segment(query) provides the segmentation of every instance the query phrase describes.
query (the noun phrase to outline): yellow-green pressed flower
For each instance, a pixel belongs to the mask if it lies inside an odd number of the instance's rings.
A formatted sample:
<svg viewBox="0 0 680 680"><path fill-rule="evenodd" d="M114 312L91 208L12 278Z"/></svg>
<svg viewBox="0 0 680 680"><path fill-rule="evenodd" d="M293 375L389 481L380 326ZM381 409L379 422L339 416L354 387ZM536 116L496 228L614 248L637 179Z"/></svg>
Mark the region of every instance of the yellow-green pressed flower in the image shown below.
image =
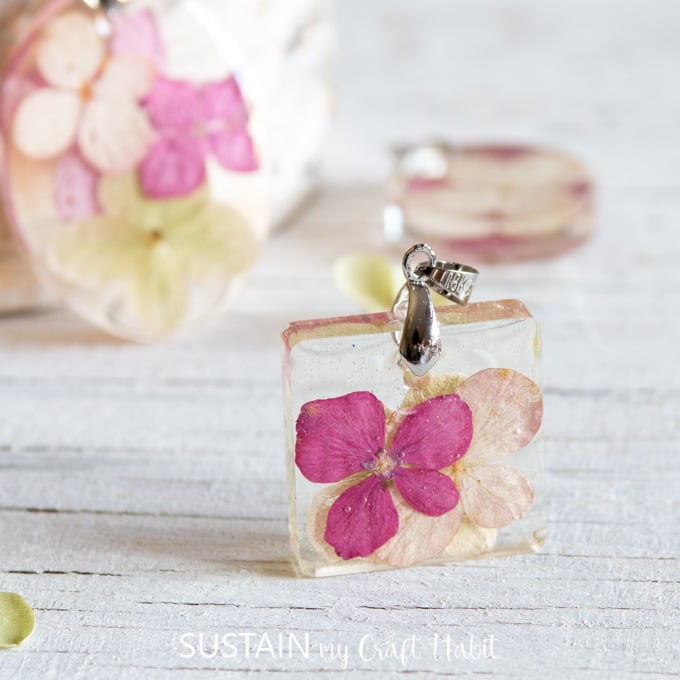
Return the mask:
<svg viewBox="0 0 680 680"><path fill-rule="evenodd" d="M356 253L339 258L334 265L334 276L336 287L344 294L369 312L385 311L391 308L398 292L405 283L401 267L394 263L382 254L368 253ZM452 304L443 297L433 292L433 298L435 305L439 306Z"/></svg>
<svg viewBox="0 0 680 680"><path fill-rule="evenodd" d="M59 235L55 250L55 264L72 282L92 288L115 285L128 314L146 335L154 337L166 335L178 327L187 314L193 292L203 286L214 292L227 288L230 281L250 264L257 249L257 240L245 219L233 209L210 201L207 189L203 187L188 197L165 200L149 200L142 195L135 174L102 177L99 186L98 196L101 214L70 227Z"/></svg>

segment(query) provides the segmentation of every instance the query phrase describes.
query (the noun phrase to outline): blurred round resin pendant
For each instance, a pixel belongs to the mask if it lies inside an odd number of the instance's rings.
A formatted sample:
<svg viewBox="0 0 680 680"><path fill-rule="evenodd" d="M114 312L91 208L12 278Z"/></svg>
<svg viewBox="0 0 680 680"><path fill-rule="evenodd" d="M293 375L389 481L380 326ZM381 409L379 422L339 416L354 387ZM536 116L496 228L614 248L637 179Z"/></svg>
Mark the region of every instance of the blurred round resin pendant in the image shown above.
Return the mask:
<svg viewBox="0 0 680 680"><path fill-rule="evenodd" d="M260 124L238 48L222 31L213 31L207 14L188 0L113 2L58 0L45 3L8 66L3 84L4 190L6 209L43 283L84 317L110 332L136 340L149 341L194 328L218 315L256 254L268 227L270 190Z"/></svg>
<svg viewBox="0 0 680 680"><path fill-rule="evenodd" d="M0 196L0 314L8 314L20 311L36 309L48 303L49 298L30 269L29 265L6 218L2 199ZM36 5L36 0L6 0L0 4L0 74L4 72L11 48L16 42L21 30L21 18L27 10ZM0 155L2 151L2 143L0 139Z"/></svg>
<svg viewBox="0 0 680 680"><path fill-rule="evenodd" d="M556 151L526 146L491 145L477 146L453 146L446 143L433 143L398 150L390 188L390 202L385 211L385 235L388 240L398 241L403 234L425 240L446 257L466 257L473 261L510 261L554 256L579 244L589 236L593 227L593 183L585 166L570 156Z"/></svg>
<svg viewBox="0 0 680 680"><path fill-rule="evenodd" d="M2 215L2 206L0 202L0 315L37 309L54 302L43 288L31 270L24 254L16 241L13 232Z"/></svg>

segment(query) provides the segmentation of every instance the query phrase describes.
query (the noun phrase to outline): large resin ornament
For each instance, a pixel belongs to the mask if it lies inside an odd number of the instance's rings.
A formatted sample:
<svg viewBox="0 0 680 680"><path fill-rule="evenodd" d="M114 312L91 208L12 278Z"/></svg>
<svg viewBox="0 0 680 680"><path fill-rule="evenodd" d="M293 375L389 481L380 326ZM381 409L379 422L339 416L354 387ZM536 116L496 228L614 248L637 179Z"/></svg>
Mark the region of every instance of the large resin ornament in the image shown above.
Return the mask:
<svg viewBox="0 0 680 680"><path fill-rule="evenodd" d="M6 212L47 292L107 331L136 340L149 341L191 330L220 314L275 221L284 219L310 187L312 166L331 109L326 70L331 48L328 2L295 3L281 16L267 3L223 2L194 3L189 0L134 0L126 3L95 0L53 0L25 13L21 22L24 38L8 60L3 83L4 200ZM275 98L280 77L286 80L288 97ZM268 50L256 35L269 34Z"/></svg>

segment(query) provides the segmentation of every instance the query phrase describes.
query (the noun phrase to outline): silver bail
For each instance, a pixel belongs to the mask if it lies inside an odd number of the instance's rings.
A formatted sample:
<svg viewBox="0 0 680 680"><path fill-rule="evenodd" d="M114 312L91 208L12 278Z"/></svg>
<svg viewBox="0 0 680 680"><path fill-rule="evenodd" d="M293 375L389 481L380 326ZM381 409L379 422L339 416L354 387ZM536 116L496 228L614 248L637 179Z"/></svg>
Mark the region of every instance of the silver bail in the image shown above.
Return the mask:
<svg viewBox="0 0 680 680"><path fill-rule="evenodd" d="M434 251L426 244L418 244L409 249L404 256L402 265L406 283L397 296L392 309L394 316L404 324L400 333L396 330L392 335L399 346L399 350L403 363L418 377L425 375L438 360L441 354L441 339L439 326L430 290L432 289L449 300L463 306L467 303L479 273L474 268L456 263L437 260ZM428 261L416 264L412 261L417 254L424 254Z"/></svg>
<svg viewBox="0 0 680 680"><path fill-rule="evenodd" d="M399 343L399 351L404 363L417 376L424 376L438 360L441 353L441 341L439 327L426 275L419 271L419 266L413 266L413 258L421 253L427 256L429 268L437 261L435 255L431 248L425 244L417 244L405 253L402 264L404 275L406 279L405 291L408 295L408 304Z"/></svg>
<svg viewBox="0 0 680 680"><path fill-rule="evenodd" d="M123 4L129 0L82 0L90 9L96 10L100 10L106 13L110 12L118 8L122 4Z"/></svg>
<svg viewBox="0 0 680 680"><path fill-rule="evenodd" d="M441 340L439 327L430 291L426 284L409 280L407 284L408 296L408 308L402 331L399 349L402 360L416 376L423 376L433 367L440 357L441 351Z"/></svg>

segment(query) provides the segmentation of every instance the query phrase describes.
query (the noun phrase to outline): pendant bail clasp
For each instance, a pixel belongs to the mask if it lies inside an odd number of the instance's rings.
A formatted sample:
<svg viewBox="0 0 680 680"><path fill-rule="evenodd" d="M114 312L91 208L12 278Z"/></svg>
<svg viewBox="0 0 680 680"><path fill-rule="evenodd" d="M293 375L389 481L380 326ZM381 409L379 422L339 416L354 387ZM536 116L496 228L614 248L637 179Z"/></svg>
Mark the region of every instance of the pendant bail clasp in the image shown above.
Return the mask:
<svg viewBox="0 0 680 680"><path fill-rule="evenodd" d="M104 12L104 13L108 13L117 8L121 5L125 4L130 0L83 0L84 4L86 4L90 9L95 10L100 10Z"/></svg>
<svg viewBox="0 0 680 680"><path fill-rule="evenodd" d="M434 366L440 357L442 348L439 325L430 289L436 292L457 304L466 305L479 272L475 269L466 265L438 260L432 248L426 244L417 244L405 252L402 264L406 283L397 296L393 306L395 316L402 319L403 325L400 338L395 335L402 361L416 376L422 377ZM414 265L414 257L419 254L425 254L428 260ZM405 316L403 310L407 298L407 303Z"/></svg>
<svg viewBox="0 0 680 680"><path fill-rule="evenodd" d="M399 350L403 361L416 376L423 376L437 361L441 353L441 341L438 323L431 294L426 282L426 275L419 272L418 267L413 265L414 257L423 252L428 258L427 264L433 266L436 261L435 255L431 248L425 244L419 244L409 249L404 255L402 266L406 281L405 288L408 294L408 305L399 343Z"/></svg>

